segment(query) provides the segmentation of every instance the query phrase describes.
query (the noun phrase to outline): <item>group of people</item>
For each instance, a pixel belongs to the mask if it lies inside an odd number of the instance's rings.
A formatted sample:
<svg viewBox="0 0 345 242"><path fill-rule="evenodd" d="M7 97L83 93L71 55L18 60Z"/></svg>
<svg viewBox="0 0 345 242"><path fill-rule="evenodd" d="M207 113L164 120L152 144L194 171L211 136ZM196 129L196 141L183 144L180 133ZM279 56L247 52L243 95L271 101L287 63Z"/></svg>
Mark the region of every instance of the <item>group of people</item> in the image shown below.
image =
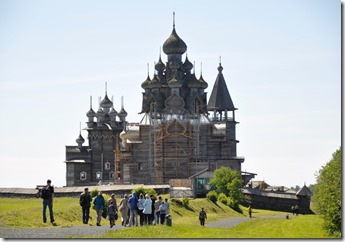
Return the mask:
<svg viewBox="0 0 345 242"><path fill-rule="evenodd" d="M157 202L153 195L146 194L145 196L141 193L138 198L137 192L133 192L129 197L126 195L120 200L119 211L121 212L122 226L133 226L154 225L159 224L164 224L166 215L169 214L170 206L167 197L164 202L161 196L159 196Z"/></svg>
<svg viewBox="0 0 345 242"><path fill-rule="evenodd" d="M105 201L101 191L97 195L93 200L88 188L85 188L83 193L79 196L79 202L82 209L82 220L84 224L88 224L90 216L90 211L91 203L94 203L97 216L96 226L101 226L101 221L105 211L104 207L107 206L106 212L111 228L115 225L115 222L118 218L118 213L121 213L122 226L136 226L164 224L167 216L170 212L170 205L166 197L164 201L160 195L156 201L153 195L146 194L145 196L141 193L138 198L137 192L134 192L130 195L125 194L121 200L118 206L115 198L115 194L111 194L110 200ZM43 223L47 222L46 212L48 206L49 209L50 221L54 224L53 206L54 192L54 188L51 184L51 180L47 180L47 185L42 189L41 196L43 200ZM206 213L203 208L199 215L200 224L203 226L207 218Z"/></svg>
<svg viewBox="0 0 345 242"><path fill-rule="evenodd" d="M122 226L128 227L135 226L151 225L164 224L165 220L165 216L169 213L170 206L169 208L168 198L163 201L161 195L156 202L154 196L147 194L146 195L140 194L138 198L136 191L129 196L124 195L118 206L114 194L113 193L107 203L107 216L109 220L111 229L115 224L115 222L118 218L118 213L121 213ZM104 214L104 207L106 203L101 191L93 200L87 188L85 188L83 193L80 196L80 205L82 206L83 222L84 224L88 224L90 209L92 201L95 206L97 217L97 226L101 226L101 221Z"/></svg>

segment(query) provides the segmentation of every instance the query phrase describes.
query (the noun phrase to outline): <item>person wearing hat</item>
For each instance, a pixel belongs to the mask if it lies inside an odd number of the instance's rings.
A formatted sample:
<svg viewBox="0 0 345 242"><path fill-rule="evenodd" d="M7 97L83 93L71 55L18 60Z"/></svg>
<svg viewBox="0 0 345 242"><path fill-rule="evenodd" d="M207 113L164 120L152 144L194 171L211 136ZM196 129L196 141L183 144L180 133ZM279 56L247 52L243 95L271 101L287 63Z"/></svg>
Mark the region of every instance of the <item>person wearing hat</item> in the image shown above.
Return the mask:
<svg viewBox="0 0 345 242"><path fill-rule="evenodd" d="M47 206L48 206L50 218L51 223L54 223L55 221L53 213L53 204L54 192L54 188L51 184L51 180L49 179L47 180L47 184L46 186L42 188L41 197L43 200L43 222L46 223L47 221L46 212Z"/></svg>

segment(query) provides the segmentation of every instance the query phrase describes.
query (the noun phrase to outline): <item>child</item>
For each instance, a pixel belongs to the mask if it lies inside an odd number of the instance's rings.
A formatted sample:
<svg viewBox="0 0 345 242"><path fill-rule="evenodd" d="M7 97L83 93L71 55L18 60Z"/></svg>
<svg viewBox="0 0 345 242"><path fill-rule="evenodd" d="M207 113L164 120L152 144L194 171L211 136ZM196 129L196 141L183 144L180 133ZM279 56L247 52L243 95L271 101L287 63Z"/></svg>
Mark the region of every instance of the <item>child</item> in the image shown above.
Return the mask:
<svg viewBox="0 0 345 242"><path fill-rule="evenodd" d="M205 222L205 218L206 220L207 218L206 212L203 207L199 214L199 218L201 226L204 226Z"/></svg>
<svg viewBox="0 0 345 242"><path fill-rule="evenodd" d="M116 212L112 201L111 201L108 207L107 213L110 223L110 228L112 228L115 224L115 214Z"/></svg>

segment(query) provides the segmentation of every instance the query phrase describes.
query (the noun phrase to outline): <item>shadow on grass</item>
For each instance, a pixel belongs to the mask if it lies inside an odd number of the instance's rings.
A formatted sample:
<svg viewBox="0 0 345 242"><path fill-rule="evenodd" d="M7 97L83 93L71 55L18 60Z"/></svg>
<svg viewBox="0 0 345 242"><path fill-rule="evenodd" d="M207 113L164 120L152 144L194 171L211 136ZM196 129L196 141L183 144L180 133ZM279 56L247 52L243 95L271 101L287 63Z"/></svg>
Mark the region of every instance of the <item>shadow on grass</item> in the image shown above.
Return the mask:
<svg viewBox="0 0 345 242"><path fill-rule="evenodd" d="M182 207L190 211L195 212L195 210L191 207L188 205L187 206L183 204L183 202L179 200L175 199L171 199L171 202L174 203L177 207L181 207L182 209Z"/></svg>

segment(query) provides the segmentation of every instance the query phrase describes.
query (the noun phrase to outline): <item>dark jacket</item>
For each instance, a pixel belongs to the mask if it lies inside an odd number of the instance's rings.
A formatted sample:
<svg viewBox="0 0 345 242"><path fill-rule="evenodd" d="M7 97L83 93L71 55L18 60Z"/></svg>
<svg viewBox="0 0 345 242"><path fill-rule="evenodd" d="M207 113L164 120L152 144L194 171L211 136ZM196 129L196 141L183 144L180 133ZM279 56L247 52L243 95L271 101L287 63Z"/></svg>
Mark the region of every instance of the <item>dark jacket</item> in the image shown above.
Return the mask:
<svg viewBox="0 0 345 242"><path fill-rule="evenodd" d="M102 210L104 209L105 201L103 196L101 195L97 195L94 200L93 202L95 206L95 209L98 210Z"/></svg>
<svg viewBox="0 0 345 242"><path fill-rule="evenodd" d="M80 206L85 207L89 207L91 206L92 198L90 194L88 193L83 192L80 196L79 202L80 204Z"/></svg>

